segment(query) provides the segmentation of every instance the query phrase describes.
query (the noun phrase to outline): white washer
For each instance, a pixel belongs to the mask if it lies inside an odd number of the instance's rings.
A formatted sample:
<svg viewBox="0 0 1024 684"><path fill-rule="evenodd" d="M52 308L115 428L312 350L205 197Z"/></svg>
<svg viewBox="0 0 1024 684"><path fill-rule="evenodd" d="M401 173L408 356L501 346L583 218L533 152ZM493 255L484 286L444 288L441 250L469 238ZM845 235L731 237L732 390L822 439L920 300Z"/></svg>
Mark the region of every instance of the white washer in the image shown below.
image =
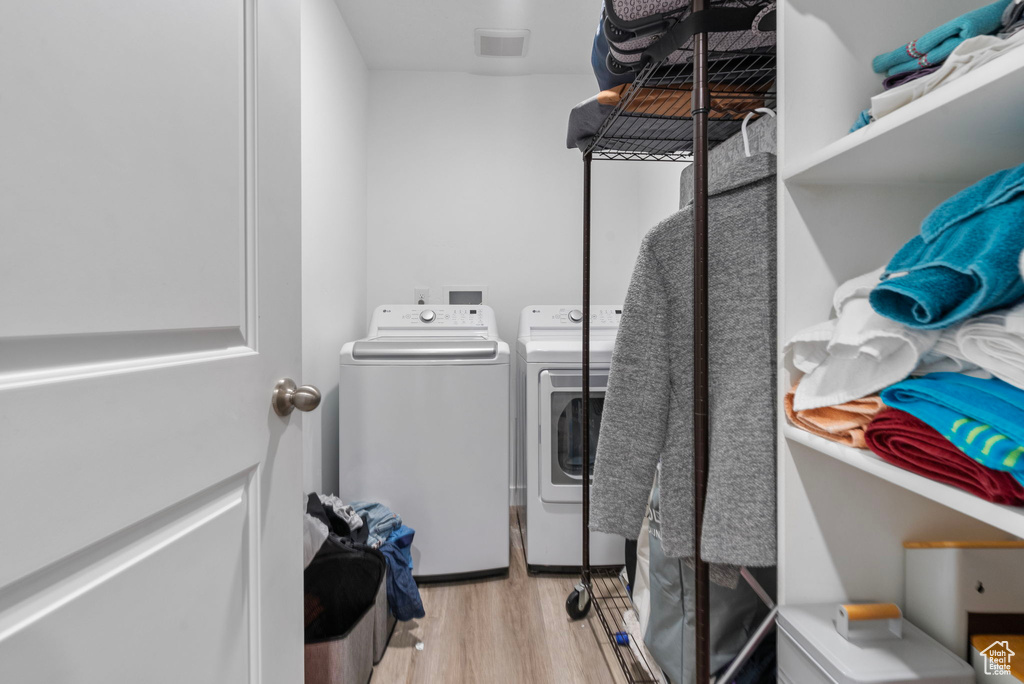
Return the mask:
<svg viewBox="0 0 1024 684"><path fill-rule="evenodd" d="M536 571L577 569L582 563L582 431L582 313L579 306L528 306L521 313L518 342L515 425L517 465L520 481L526 481L526 518L523 532L528 569ZM596 448L611 357L622 306L591 306L591 465ZM592 566L622 565L624 561L624 538L603 533L591 533L590 552Z"/></svg>
<svg viewBox="0 0 1024 684"><path fill-rule="evenodd" d="M340 357L340 495L344 501L369 500L385 504L417 531L412 550L416 577L433 580L476 577L508 572L509 560L509 346L498 338L494 312L487 306L425 306L395 305L375 309L367 338L344 345Z"/></svg>

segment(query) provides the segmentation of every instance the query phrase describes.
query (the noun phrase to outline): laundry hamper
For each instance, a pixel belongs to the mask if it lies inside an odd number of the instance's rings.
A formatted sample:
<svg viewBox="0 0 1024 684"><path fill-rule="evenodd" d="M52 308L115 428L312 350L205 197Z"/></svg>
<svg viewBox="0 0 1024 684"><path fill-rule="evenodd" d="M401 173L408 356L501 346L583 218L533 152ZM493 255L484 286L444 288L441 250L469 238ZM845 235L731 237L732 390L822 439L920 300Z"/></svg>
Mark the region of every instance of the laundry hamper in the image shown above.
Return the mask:
<svg viewBox="0 0 1024 684"><path fill-rule="evenodd" d="M375 602L357 622L346 633L331 639L305 645L305 684L365 684L371 677L374 665L382 660L395 620L389 613L386 595L386 582L382 578Z"/></svg>
<svg viewBox="0 0 1024 684"><path fill-rule="evenodd" d="M373 655L373 665L379 663L383 657L397 621L389 609L385 588L387 579L385 570L385 576L378 591L373 609L374 619Z"/></svg>
<svg viewBox="0 0 1024 684"><path fill-rule="evenodd" d="M366 684L371 677L374 664L382 657L389 633L388 626L386 587L386 561L379 551L362 546L355 546L328 539L304 572L305 670L305 684Z"/></svg>

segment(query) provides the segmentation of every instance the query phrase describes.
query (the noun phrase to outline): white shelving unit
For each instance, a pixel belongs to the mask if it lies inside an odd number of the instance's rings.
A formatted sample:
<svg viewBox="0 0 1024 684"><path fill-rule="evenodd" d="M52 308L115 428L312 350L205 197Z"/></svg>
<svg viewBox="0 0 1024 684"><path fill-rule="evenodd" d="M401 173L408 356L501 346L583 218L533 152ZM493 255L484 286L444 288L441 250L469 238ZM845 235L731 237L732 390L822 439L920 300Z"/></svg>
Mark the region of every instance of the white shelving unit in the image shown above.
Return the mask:
<svg viewBox="0 0 1024 684"><path fill-rule="evenodd" d="M885 264L899 248L918 232L921 220L942 200L991 173L1023 162L1024 49L1012 52L851 135L846 131L882 85L869 66L872 56L917 37L946 20L981 5L983 0L864 0L853 4L821 0L784 0L779 3L780 182L779 195L779 349L796 331L830 317L832 294L839 283ZM793 428L779 415L779 547L780 599L783 604L854 600L903 601L903 541L1002 540L1024 537L1024 510L999 506L887 464L869 452L847 448ZM787 357L780 360L780 397L798 376Z"/></svg>
<svg viewBox="0 0 1024 684"><path fill-rule="evenodd" d="M988 173L987 169L1015 166L1021 162L1021 141L1006 138L1006 133L1021 131L1020 113L1024 110L1024 49L1007 54L897 110L873 123L788 164L782 173L785 182L798 184L889 183L910 179L922 183L954 181L969 184ZM984 122L984 126L964 122Z"/></svg>
<svg viewBox="0 0 1024 684"><path fill-rule="evenodd" d="M1015 536L1024 538L1024 508L1006 506L991 503L957 488L931 480L890 464L868 450L851 448L812 434L787 424L784 429L785 437L827 456L928 499Z"/></svg>

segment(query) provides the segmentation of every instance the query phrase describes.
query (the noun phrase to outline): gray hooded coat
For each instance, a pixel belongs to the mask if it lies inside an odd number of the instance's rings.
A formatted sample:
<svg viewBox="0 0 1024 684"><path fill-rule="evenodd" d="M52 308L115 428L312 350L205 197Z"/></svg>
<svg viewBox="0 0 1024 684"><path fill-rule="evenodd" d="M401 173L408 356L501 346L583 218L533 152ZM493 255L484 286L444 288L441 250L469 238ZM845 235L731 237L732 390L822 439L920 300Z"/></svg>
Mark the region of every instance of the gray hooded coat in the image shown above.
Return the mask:
<svg viewBox="0 0 1024 684"><path fill-rule="evenodd" d="M776 296L776 204L775 155L764 153L716 167L709 181L710 467L701 556L707 562L745 566L768 566L776 563ZM643 241L627 295L613 355L597 451L589 527L635 539L639 533L659 459L662 463L661 482L662 547L668 556L693 557L692 308L693 214L689 206L652 229Z"/></svg>

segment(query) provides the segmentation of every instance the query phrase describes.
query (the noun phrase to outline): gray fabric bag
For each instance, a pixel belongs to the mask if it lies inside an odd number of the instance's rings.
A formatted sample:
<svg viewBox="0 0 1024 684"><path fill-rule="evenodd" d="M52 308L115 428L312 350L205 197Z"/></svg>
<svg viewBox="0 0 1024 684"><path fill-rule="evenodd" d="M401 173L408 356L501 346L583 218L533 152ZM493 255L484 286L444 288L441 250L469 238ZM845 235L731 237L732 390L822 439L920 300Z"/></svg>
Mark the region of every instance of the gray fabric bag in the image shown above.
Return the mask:
<svg viewBox="0 0 1024 684"><path fill-rule="evenodd" d="M692 684L695 680L694 668L695 648L695 621L694 570L685 560L666 556L662 549L659 516L659 488L656 482L648 515L649 537L649 553L650 613L644 640L646 646L666 675L675 684ZM733 589L713 582L710 586L711 644L711 671L715 672L726 666L733 660L768 610L746 582L740 580ZM762 570L761 575L772 575L770 571Z"/></svg>

